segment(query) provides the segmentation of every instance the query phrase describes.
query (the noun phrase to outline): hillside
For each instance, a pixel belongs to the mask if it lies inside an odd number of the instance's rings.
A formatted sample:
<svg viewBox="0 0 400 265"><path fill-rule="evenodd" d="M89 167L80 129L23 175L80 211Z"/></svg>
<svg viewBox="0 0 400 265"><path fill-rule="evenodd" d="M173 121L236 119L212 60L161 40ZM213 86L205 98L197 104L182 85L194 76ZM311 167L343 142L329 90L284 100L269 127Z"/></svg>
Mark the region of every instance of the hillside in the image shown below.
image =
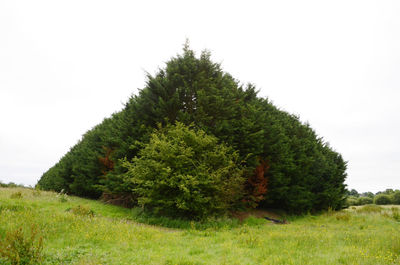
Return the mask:
<svg viewBox="0 0 400 265"><path fill-rule="evenodd" d="M248 218L243 224L227 219L205 223L187 222L175 223L175 226L187 227L182 229L147 225L136 221L140 219L136 209L132 210L72 196L61 196L57 193L18 188L0 188L0 244L4 244L5 236L21 228L25 234L25 239L29 238L31 227L35 227L37 234L36 238L43 237L43 264L222 264L371 264L399 264L400 258L399 210L394 208L367 207L337 212L330 212L317 216L289 217L290 225L274 225L262 219ZM6 260L0 258L0 264L7 264ZM174 225L164 220L169 226Z"/></svg>

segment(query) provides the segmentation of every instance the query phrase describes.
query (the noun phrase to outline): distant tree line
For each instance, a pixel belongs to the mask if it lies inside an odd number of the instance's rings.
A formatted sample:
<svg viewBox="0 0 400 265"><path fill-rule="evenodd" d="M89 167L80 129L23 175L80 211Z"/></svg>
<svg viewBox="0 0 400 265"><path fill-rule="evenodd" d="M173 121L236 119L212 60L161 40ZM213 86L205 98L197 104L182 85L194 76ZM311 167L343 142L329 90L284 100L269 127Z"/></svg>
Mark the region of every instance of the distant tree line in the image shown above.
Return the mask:
<svg viewBox="0 0 400 265"><path fill-rule="evenodd" d="M79 196L98 198L130 206L139 205L148 210L165 214L187 217L210 215L242 207L274 207L297 213L322 210L329 208L340 209L345 203L345 193L346 163L340 154L335 151L307 124L301 123L298 117L277 108L268 99L259 97L253 84L242 85L228 73L222 71L220 65L211 61L209 52L202 52L199 58L186 45L182 54L173 58L153 76L148 73L146 86L128 100L123 109L85 133L80 141L51 168L43 174L38 183L42 189L68 192Z"/></svg>
<svg viewBox="0 0 400 265"><path fill-rule="evenodd" d="M4 183L0 181L0 187L7 187L11 188L18 187L26 187L22 184L17 184L13 182L5 183Z"/></svg>
<svg viewBox="0 0 400 265"><path fill-rule="evenodd" d="M354 189L351 190L346 192L348 196L346 201L346 205L349 206L354 206L370 204L385 205L393 204L400 205L400 190L387 189L384 191L380 191L374 194L375 193L369 192L359 193Z"/></svg>

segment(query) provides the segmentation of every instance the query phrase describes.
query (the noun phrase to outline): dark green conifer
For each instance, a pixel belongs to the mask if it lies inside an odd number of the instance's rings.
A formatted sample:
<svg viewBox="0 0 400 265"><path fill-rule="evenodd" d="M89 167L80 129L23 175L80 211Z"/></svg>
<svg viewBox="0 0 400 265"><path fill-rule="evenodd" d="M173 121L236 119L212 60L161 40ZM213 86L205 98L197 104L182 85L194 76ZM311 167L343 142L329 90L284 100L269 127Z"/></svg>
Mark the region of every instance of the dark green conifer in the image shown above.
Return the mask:
<svg viewBox="0 0 400 265"><path fill-rule="evenodd" d="M303 212L342 207L345 191L346 164L340 154L332 150L312 129L308 124L302 124L297 117L278 109L266 99L257 97L257 92L253 84L243 85L221 69L220 65L211 61L210 52L204 51L198 58L186 44L182 53L166 63L166 67L153 76L148 74L146 86L136 95L131 97L121 112L116 113L88 132L84 136L60 161L42 176L39 185L45 189L66 190L74 194L96 198L103 192L110 194L127 194L135 190L131 183L125 183L126 168L121 166L122 159L130 160L139 154L140 150L149 142L151 134L159 123L165 125L179 122L186 125L192 124L237 151L244 166L244 177L250 178L260 161L268 161L268 169L264 173L267 180L266 192L260 205L264 207L277 207L296 212ZM106 150L113 150L112 155L107 158L112 160L114 167L105 172L101 161L108 155ZM135 193L130 197L135 200Z"/></svg>

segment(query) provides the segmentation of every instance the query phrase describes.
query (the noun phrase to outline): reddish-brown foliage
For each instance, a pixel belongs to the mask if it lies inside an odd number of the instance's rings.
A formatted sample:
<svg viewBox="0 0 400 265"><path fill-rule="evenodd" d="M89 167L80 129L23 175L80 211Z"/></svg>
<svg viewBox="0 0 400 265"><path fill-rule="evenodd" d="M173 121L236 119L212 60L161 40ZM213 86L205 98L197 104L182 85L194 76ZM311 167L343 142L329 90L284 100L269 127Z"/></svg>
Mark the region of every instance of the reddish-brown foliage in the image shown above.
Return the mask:
<svg viewBox="0 0 400 265"><path fill-rule="evenodd" d="M110 171L114 169L114 163L111 158L113 151L111 148L107 147L103 147L104 152L105 150L105 155L104 157L100 157L99 160L103 167L102 172L105 175Z"/></svg>
<svg viewBox="0 0 400 265"><path fill-rule="evenodd" d="M247 204L248 207L255 208L257 207L259 202L263 199L267 191L268 177L267 179L266 174L270 166L267 160L258 159L260 163L255 169L253 174L248 179L246 184L247 196L243 201Z"/></svg>

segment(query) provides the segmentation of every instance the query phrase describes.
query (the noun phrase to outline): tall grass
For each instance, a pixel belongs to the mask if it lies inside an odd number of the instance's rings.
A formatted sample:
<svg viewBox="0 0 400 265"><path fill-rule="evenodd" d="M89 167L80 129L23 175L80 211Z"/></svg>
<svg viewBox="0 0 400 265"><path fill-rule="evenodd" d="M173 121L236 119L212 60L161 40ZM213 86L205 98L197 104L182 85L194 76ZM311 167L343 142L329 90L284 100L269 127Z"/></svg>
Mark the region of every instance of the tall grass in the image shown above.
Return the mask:
<svg viewBox="0 0 400 265"><path fill-rule="evenodd" d="M290 218L290 225L275 225L265 220L252 217L246 220L241 224L228 218L200 223L149 216L138 210L132 210L70 196L66 202L61 202L55 193L41 191L39 196L29 189L20 189L0 188L0 240L5 240L7 234L22 227L25 232L33 225L40 231L40 235L43 239L42 264L297 264L400 264L400 224L396 219L397 207L382 207L381 211L358 208L314 216L310 215ZM76 214L70 209L77 209L79 205L95 214ZM11 199L10 194L21 191L21 199ZM6 257L0 257L0 264L7 264Z"/></svg>

